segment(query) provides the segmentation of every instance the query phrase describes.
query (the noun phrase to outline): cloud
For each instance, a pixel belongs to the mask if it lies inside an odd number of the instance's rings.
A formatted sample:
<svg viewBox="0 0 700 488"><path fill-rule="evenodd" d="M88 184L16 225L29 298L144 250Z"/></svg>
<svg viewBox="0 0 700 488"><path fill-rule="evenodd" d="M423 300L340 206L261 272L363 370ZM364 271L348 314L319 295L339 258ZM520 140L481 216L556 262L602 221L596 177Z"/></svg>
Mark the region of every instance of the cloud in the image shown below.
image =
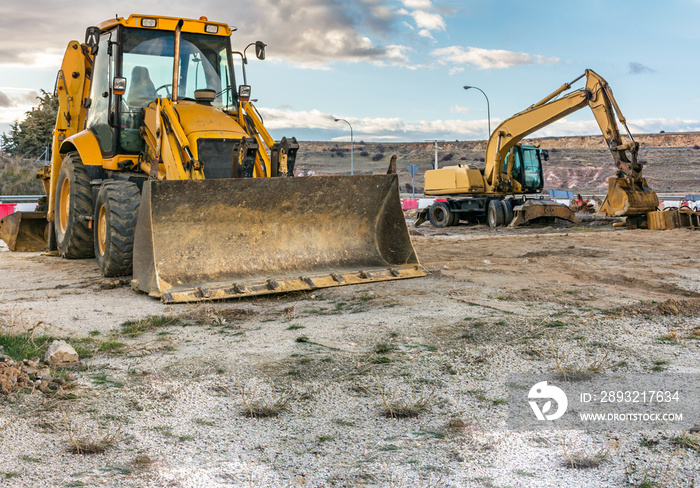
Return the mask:
<svg viewBox="0 0 700 488"><path fill-rule="evenodd" d="M258 108L266 121L266 126L277 138L295 132L311 139L322 140L318 137L322 132L329 138L329 132L348 131L347 124L333 121L337 117L348 120L353 128L355 140L380 141L420 141L432 139L457 140L476 139L485 139L487 130L487 118L476 120L462 120L456 119L407 121L397 117L391 118L360 118L345 116L341 114L328 114L318 110L304 111L297 111L287 108ZM669 132L700 131L700 120L664 119L639 119L627 121L632 133L656 133L662 130ZM527 137L599 135L600 130L594 120L572 120L562 119ZM454 106L450 111L456 113L462 113L467 111L464 107ZM502 120L495 118L491 120L492 126L497 126ZM349 134L337 137L338 140L349 140Z"/></svg>
<svg viewBox="0 0 700 488"><path fill-rule="evenodd" d="M198 18L205 13L211 20L227 23L238 28L231 39L235 48L259 39L268 44L268 57L282 59L305 66L316 66L338 62L367 62L401 64L408 60L392 45L384 45L380 39L395 39L394 33L399 24L395 10L380 0L357 0L351 3L340 0L259 0L238 2L238 8L231 8L230 0L205 0L197 3L187 0L173 0L166 2L162 0L149 5L150 11L164 15ZM49 0L34 0L30 11L18 0L6 0L0 6L0 65L50 66L56 69L66 45L72 39L83 40L86 26L115 17L114 4L107 2L92 4L88 16L80 4L67 4L62 7L60 16L55 16L55 3ZM122 15L143 10L143 1L123 0L118 7ZM38 58L38 53L49 53L54 57L50 60Z"/></svg>
<svg viewBox="0 0 700 488"><path fill-rule="evenodd" d="M628 73L633 75L647 73L652 73L656 71L640 63L636 62L630 62L628 66L629 66L629 70Z"/></svg>
<svg viewBox="0 0 700 488"><path fill-rule="evenodd" d="M438 58L441 64L450 64L461 65L468 64L473 65L481 69L502 69L517 65L540 64L552 64L557 63L561 60L555 57L546 57L538 55L501 50L488 49L473 47L451 46L433 50L432 55Z"/></svg>
<svg viewBox="0 0 700 488"><path fill-rule="evenodd" d="M0 92L0 108L7 108L11 107L16 104L15 103L8 95L1 91Z"/></svg>

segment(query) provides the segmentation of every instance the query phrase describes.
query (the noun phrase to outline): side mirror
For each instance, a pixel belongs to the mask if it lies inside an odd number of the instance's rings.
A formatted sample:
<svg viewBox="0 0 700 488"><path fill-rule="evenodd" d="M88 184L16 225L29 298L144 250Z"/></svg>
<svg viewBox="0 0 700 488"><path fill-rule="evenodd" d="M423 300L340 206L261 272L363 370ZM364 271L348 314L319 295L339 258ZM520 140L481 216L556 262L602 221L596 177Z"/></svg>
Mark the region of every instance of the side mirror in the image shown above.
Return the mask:
<svg viewBox="0 0 700 488"><path fill-rule="evenodd" d="M265 58L265 50L266 44L261 41L256 41L255 46L256 57L260 60L264 60Z"/></svg>
<svg viewBox="0 0 700 488"><path fill-rule="evenodd" d="M90 52L92 55L96 54L100 38L100 28L96 26L91 26L86 29L85 40L85 44L90 48Z"/></svg>
<svg viewBox="0 0 700 488"><path fill-rule="evenodd" d="M114 95L124 95L126 90L127 79L123 77L114 77L112 84L112 90Z"/></svg>
<svg viewBox="0 0 700 488"><path fill-rule="evenodd" d="M541 150L542 158L543 156L544 161L548 161L549 159L549 154L548 150Z"/></svg>

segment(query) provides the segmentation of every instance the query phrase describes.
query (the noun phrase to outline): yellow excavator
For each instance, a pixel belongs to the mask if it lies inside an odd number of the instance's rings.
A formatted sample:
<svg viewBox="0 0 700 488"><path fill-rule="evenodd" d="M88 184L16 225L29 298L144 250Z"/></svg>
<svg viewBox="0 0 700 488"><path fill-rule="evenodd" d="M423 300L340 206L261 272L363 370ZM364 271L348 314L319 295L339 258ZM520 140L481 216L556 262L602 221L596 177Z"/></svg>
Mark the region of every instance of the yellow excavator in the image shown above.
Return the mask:
<svg viewBox="0 0 700 488"><path fill-rule="evenodd" d="M420 212L415 226L427 220L437 227L455 225L461 220L485 218L491 227L506 225L514 226L523 222L544 217L554 217L575 221L575 216L566 206L531 198L543 190L543 178L542 161L548 159L548 153L535 146L519 143L523 138L572 113L587 106L591 109L613 158L617 171L616 177L609 178L608 194L600 210L606 216L627 216L628 227L637 227L646 217L646 213L655 211L659 204L657 196L642 176L642 165L637 159L639 147L626 125L626 121L607 82L591 69L570 83L566 83L545 98L501 123L491 135L487 143L484 170L464 164L425 172L425 194L446 197ZM585 77L586 86L559 97L571 89L572 85ZM629 141L623 141L617 124L615 115L626 131Z"/></svg>
<svg viewBox="0 0 700 488"><path fill-rule="evenodd" d="M293 177L298 144L295 138L273 141L251 99L251 88L246 79L247 49L253 45L257 59L265 59L265 43L258 41L237 52L230 47L231 27L203 18L197 20L143 15L108 20L86 30L85 43L69 42L55 85L60 107L53 137L51 164L39 172L49 199L45 212L11 214L0 223L0 237L14 250L56 250L62 258L95 258L104 277L133 275L132 287L168 302L208 300L424 276L410 240L400 204L396 175L319 177ZM244 77L236 91L236 71Z"/></svg>

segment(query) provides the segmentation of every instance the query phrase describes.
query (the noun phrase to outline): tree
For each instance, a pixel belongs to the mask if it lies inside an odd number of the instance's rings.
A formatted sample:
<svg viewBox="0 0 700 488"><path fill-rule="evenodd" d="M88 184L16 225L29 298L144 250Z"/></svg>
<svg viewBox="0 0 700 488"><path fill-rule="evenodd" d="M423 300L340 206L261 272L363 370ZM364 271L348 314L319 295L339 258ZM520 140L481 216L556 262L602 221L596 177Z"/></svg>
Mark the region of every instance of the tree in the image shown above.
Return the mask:
<svg viewBox="0 0 700 488"><path fill-rule="evenodd" d="M11 124L9 134L2 133L0 144L4 152L27 158L39 158L51 143L53 130L56 122L58 107L58 98L42 89L41 95L36 98L40 101L38 106L27 112L24 120Z"/></svg>

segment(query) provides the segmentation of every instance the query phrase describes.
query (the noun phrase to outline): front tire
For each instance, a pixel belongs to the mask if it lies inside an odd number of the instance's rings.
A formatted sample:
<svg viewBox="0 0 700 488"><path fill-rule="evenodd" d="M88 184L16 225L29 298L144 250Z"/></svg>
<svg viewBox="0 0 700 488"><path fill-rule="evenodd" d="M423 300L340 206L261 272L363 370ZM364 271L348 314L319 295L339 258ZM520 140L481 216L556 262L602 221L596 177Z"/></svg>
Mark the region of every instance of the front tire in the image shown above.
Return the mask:
<svg viewBox="0 0 700 488"><path fill-rule="evenodd" d="M94 250L100 272L104 277L113 277L130 275L133 271L133 254L134 238L140 201L140 193L137 185L133 182L117 180L105 182L99 192L95 203L94 224Z"/></svg>
<svg viewBox="0 0 700 488"><path fill-rule="evenodd" d="M92 190L89 177L77 152L70 152L64 158L58 175L54 211L54 230L56 241L56 247L61 257L73 259L94 257L93 243L93 233L89 226L89 219L93 213L93 207Z"/></svg>
<svg viewBox="0 0 700 488"><path fill-rule="evenodd" d="M446 227L452 225L453 217L448 205L446 202L437 202L430 206L428 214L429 220L434 227L441 228Z"/></svg>
<svg viewBox="0 0 700 488"><path fill-rule="evenodd" d="M500 200L490 200L488 205L487 214L487 218L489 226L493 228L503 225L505 220L505 212Z"/></svg>

